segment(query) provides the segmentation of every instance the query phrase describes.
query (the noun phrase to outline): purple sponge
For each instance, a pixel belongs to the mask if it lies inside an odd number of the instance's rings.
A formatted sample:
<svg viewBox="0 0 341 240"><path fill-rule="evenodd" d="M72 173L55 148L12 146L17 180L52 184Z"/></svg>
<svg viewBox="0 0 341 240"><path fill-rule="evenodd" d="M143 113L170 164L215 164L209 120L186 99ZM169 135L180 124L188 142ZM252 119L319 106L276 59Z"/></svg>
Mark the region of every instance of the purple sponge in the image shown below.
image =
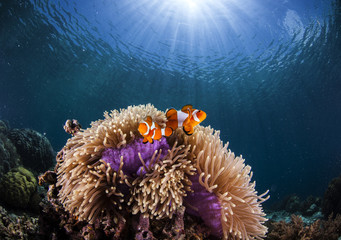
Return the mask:
<svg viewBox="0 0 341 240"><path fill-rule="evenodd" d="M170 148L164 136L160 141L155 141L152 144L148 142L147 144L142 143L142 138L137 139L132 142L128 144L124 147L119 149L111 148L105 149L101 156L103 160L110 164L111 168L116 171L118 171L120 164L120 159L122 155L124 164L122 169L124 173L129 176L133 176L134 174L138 174L139 170L142 166L141 160L138 155L139 152L142 158L148 167L150 162L151 158L156 150L158 151L162 148L162 152L160 158L160 159L164 158L167 154ZM146 171L142 171L143 175Z"/></svg>

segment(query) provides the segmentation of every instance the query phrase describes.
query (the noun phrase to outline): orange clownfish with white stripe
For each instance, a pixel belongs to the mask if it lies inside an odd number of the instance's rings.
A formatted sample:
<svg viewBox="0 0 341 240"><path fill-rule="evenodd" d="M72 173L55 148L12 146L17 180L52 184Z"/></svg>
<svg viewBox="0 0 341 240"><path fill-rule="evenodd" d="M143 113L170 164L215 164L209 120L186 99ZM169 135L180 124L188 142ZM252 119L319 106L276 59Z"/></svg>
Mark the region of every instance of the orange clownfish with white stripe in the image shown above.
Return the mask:
<svg viewBox="0 0 341 240"><path fill-rule="evenodd" d="M166 116L168 120L166 124L166 126L171 128L174 130L178 128L178 127L182 127L184 131L187 135L189 135L193 134L194 130L194 126L195 126L202 122L206 117L206 113L202 110L194 109L192 105L185 105L181 110L177 110L173 108L167 111Z"/></svg>
<svg viewBox="0 0 341 240"><path fill-rule="evenodd" d="M148 143L146 142L153 143L154 141L155 140L159 140L164 136L168 137L168 136L172 135L173 131L170 127L162 128L155 122L154 122L150 116L147 116L146 120L143 121L139 123L139 125L138 130L143 137L144 137L143 142L144 143Z"/></svg>

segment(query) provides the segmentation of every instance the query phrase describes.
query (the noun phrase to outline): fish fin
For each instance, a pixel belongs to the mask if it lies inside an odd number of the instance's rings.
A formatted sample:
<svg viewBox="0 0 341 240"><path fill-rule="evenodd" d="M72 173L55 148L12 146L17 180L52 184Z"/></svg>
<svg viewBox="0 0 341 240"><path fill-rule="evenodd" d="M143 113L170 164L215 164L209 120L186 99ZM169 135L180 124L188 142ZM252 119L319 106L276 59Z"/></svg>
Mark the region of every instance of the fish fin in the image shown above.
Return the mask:
<svg viewBox="0 0 341 240"><path fill-rule="evenodd" d="M145 137L143 140L143 144L146 144L148 141L149 140Z"/></svg>
<svg viewBox="0 0 341 240"><path fill-rule="evenodd" d="M168 127L172 129L173 132L177 127L178 125L177 121L173 120L169 120L171 121L166 122L166 127Z"/></svg>
<svg viewBox="0 0 341 240"><path fill-rule="evenodd" d="M165 136L168 137L172 135L173 133L173 129L170 127L166 127L165 130Z"/></svg>
<svg viewBox="0 0 341 240"><path fill-rule="evenodd" d="M151 116L147 116L146 118L146 122L150 123L151 124L152 123L152 119Z"/></svg>
<svg viewBox="0 0 341 240"><path fill-rule="evenodd" d="M183 131L184 131L186 135L190 136L192 134L189 134L189 132L185 130L185 127L183 127Z"/></svg>
<svg viewBox="0 0 341 240"><path fill-rule="evenodd" d="M168 120L171 116L172 116L176 114L177 114L177 110L173 108L170 109L166 112L166 116Z"/></svg>
<svg viewBox="0 0 341 240"><path fill-rule="evenodd" d="M153 144L154 142L154 141L151 137L149 140L149 143Z"/></svg>
<svg viewBox="0 0 341 240"><path fill-rule="evenodd" d="M184 120L183 125L184 126L188 126L192 124L190 124L191 114L189 114L189 116Z"/></svg>
<svg viewBox="0 0 341 240"><path fill-rule="evenodd" d="M194 131L194 129L192 125L184 125L183 127L183 131L187 134L185 135L192 135Z"/></svg>
<svg viewBox="0 0 341 240"><path fill-rule="evenodd" d="M189 108L190 110L193 109L193 106L189 104L184 106L183 106L181 110L183 112L187 112Z"/></svg>

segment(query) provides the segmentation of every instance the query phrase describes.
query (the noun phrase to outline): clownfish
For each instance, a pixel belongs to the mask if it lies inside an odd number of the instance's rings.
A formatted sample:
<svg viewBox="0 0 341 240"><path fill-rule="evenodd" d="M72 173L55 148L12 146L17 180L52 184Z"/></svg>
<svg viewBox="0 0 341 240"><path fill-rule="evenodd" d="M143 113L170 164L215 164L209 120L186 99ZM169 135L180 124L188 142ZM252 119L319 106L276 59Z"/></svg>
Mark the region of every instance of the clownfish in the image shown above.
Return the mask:
<svg viewBox="0 0 341 240"><path fill-rule="evenodd" d="M138 130L143 137L144 137L143 142L144 143L148 143L146 142L153 143L154 141L155 140L159 140L164 136L168 137L168 136L172 135L173 131L170 127L162 128L155 122L154 122L150 116L147 116L146 120L143 121L139 123Z"/></svg>
<svg viewBox="0 0 341 240"><path fill-rule="evenodd" d="M184 131L187 135L189 135L193 134L194 130L194 126L195 126L202 122L206 117L206 113L202 110L194 109L192 105L185 105L181 110L177 110L173 108L168 110L166 114L167 120L166 126L171 128L174 130L178 128L178 127L182 127Z"/></svg>

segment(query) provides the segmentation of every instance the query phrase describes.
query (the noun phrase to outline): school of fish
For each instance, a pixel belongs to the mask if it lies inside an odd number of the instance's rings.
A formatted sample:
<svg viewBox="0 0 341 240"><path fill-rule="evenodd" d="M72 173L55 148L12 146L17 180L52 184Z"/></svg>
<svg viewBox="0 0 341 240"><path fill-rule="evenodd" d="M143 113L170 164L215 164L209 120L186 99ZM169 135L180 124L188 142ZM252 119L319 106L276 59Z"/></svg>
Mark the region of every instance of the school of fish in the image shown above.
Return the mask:
<svg viewBox="0 0 341 240"><path fill-rule="evenodd" d="M173 131L182 126L184 132L188 135L193 134L195 126L201 123L206 117L206 113L202 110L194 109L192 105L185 105L181 110L177 110L173 108L169 109L166 113L167 120L165 128L161 128L156 122L154 122L150 116L147 116L145 120L144 120L139 123L138 130L144 138L142 143L148 143L146 142L152 143L156 140L160 140L163 136L168 137L172 135Z"/></svg>

